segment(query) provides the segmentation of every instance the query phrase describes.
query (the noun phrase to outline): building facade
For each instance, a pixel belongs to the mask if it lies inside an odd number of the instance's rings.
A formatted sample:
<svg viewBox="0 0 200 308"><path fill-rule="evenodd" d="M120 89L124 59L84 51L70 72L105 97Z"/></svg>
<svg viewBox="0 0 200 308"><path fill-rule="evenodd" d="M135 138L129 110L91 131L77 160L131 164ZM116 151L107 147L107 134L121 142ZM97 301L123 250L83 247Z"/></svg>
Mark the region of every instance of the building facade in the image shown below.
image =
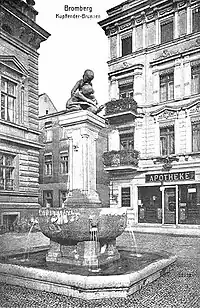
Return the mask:
<svg viewBox="0 0 200 308"><path fill-rule="evenodd" d="M30 0L26 2L17 0L13 1L5 0L0 2L0 94L1 98L0 103L0 224L7 230L11 230L14 222L16 218L29 217L36 215L39 207L38 198L38 193L39 185L38 181L39 175L39 135L38 114L39 110L38 95L38 50L40 43L44 41L48 38L49 34L36 24L36 18L37 12L34 8L34 1Z"/></svg>
<svg viewBox="0 0 200 308"><path fill-rule="evenodd" d="M198 227L200 223L200 63L200 6L198 1L154 1L127 1L107 11L108 17L99 23L107 35L109 43L109 101L106 105L106 117L109 123L109 149L104 155L104 162L105 170L110 174L110 202L113 207L127 207L129 215L129 224L140 227L153 226L158 227L187 228Z"/></svg>
<svg viewBox="0 0 200 308"><path fill-rule="evenodd" d="M70 112L63 110L55 113L44 115L39 118L39 122L41 134L41 143L43 147L40 151L40 204L44 207L60 207L64 206L64 202L69 200L73 191L77 190L87 196L92 203L101 202L103 206L109 206L109 192L108 185L109 183L107 175L104 170L102 156L107 149L107 135L105 121L103 118L85 110ZM81 201L81 195L79 201L79 206Z"/></svg>

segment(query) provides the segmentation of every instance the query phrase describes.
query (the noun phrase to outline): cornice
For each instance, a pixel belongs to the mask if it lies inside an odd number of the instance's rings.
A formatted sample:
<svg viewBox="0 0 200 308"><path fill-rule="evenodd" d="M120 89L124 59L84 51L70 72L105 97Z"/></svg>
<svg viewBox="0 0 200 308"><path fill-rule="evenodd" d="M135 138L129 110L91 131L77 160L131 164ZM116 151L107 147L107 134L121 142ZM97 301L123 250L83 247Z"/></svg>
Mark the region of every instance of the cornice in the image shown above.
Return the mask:
<svg viewBox="0 0 200 308"><path fill-rule="evenodd" d="M40 43L44 41L51 35L26 16L20 12L15 10L15 8L11 8L13 9L12 11L5 7L1 5L0 8L0 30L4 33L8 35L12 38L20 41L24 44L28 45L35 50L36 50L40 47Z"/></svg>

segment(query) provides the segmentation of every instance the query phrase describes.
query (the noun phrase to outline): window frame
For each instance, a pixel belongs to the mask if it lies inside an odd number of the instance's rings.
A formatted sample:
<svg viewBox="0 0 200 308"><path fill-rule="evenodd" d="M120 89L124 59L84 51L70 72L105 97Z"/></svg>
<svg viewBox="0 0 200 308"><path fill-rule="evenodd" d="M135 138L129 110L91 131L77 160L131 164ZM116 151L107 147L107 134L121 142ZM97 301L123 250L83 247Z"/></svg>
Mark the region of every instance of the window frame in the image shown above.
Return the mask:
<svg viewBox="0 0 200 308"><path fill-rule="evenodd" d="M124 207L131 208L131 186L122 186L121 189L121 207ZM126 197L126 194L123 194L123 190L126 190L127 189L129 190L128 197ZM128 200L128 204L130 205L126 205L127 200ZM125 203L122 201L125 200ZM122 198L125 197L125 199Z"/></svg>
<svg viewBox="0 0 200 308"><path fill-rule="evenodd" d="M159 78L159 85L160 99L160 103L164 103L165 102L174 100L174 70L170 70L169 72L165 71L167 72L160 73ZM164 99L162 97L162 90L161 90L163 85L165 85L166 93L166 95ZM173 89L172 98L170 92L171 91L170 84L170 83L172 83L172 91ZM162 82L162 79L166 78L167 78L166 82ZM170 76L172 76L172 79L170 79Z"/></svg>
<svg viewBox="0 0 200 308"><path fill-rule="evenodd" d="M69 172L69 152L67 151L65 152L60 152L60 169L59 167L60 171L60 174L63 175L67 175ZM64 167L63 170L66 172L62 172L62 168L62 167L64 163ZM67 160L62 159L62 157L67 157ZM66 171L67 168L67 173Z"/></svg>
<svg viewBox="0 0 200 308"><path fill-rule="evenodd" d="M173 23L175 23L174 18L173 16L169 17L167 19L161 20L160 21L160 44L163 44L168 43L173 41L174 39L175 24ZM172 23L172 38L171 38L168 40L163 41L162 38L163 37L162 32L162 27L168 24L169 24Z"/></svg>
<svg viewBox="0 0 200 308"><path fill-rule="evenodd" d="M197 149L194 149L194 126L199 126L198 128L199 128L197 131L197 136L198 134L196 141L197 140L198 142L200 135L200 121L192 121L191 123L191 127L192 143L192 151L193 153L200 152L200 140L199 143L195 146L197 146Z"/></svg>
<svg viewBox="0 0 200 308"><path fill-rule="evenodd" d="M193 8L191 14L191 20L192 18L191 27L191 31L192 33L196 33L200 32L200 23L199 24L197 21L195 24L194 15L195 11L198 10L199 16L198 15L199 23L200 21L200 6L196 6L198 7ZM193 29L198 26L199 26L197 30Z"/></svg>
<svg viewBox="0 0 200 308"><path fill-rule="evenodd" d="M1 98L0 103L0 119L11 123L15 123L16 121L16 114L15 109L16 111L17 97L17 92L18 94L17 88L18 84L17 82L12 80L10 77L3 75L2 74L0 79L1 83L0 94ZM3 99L2 101L3 96L5 98L4 101L4 117L2 117L2 105ZM9 93L9 85L10 83L13 87L13 93ZM9 119L9 110L12 110L12 119ZM9 99L13 100L12 101L12 108L9 108ZM5 90L2 85L4 79L5 83Z"/></svg>
<svg viewBox="0 0 200 308"><path fill-rule="evenodd" d="M160 156L167 156L175 154L175 125L169 125L167 126L160 126L159 129L159 136L160 152ZM167 129L168 130L171 128L173 128L173 131L171 132L167 131L166 133L162 135L161 132L161 130ZM161 139L166 140L166 146L164 147L163 148ZM167 151L163 153L163 149ZM171 148L172 146L172 150L171 152Z"/></svg>
<svg viewBox="0 0 200 308"><path fill-rule="evenodd" d="M14 181L15 163L15 155L2 152L0 152L0 159L2 155L2 165L1 162L1 158L0 161L0 191L13 191L14 189ZM6 158L10 158L12 161L13 162L9 165L6 164Z"/></svg>
<svg viewBox="0 0 200 308"><path fill-rule="evenodd" d="M53 190L43 190L43 206L48 207L53 207ZM51 198L45 198L45 194L49 194L50 193L51 194ZM47 201L50 200L51 200L50 204L49 202L50 206L47 206L46 201Z"/></svg>
<svg viewBox="0 0 200 308"><path fill-rule="evenodd" d="M50 176L50 178L53 174L53 154L51 153L45 153L44 156L44 176ZM49 170L50 170L50 174L49 171L47 169L47 164L49 167L49 165L51 166ZM49 157L48 156L52 158L50 159L46 158Z"/></svg>
<svg viewBox="0 0 200 308"><path fill-rule="evenodd" d="M129 30L129 32L122 34L120 40L121 46L120 51L121 49L121 56L124 57L128 55L132 54L133 50L133 35L132 31L130 32ZM125 39L126 40L129 39L130 39L130 43L129 41L130 47L130 51L129 49L127 53L127 50L125 53L124 47L125 47L123 43Z"/></svg>
<svg viewBox="0 0 200 308"><path fill-rule="evenodd" d="M119 134L120 142L120 150L134 150L134 130L133 132L125 133L121 133ZM123 141L126 145L127 146L123 146Z"/></svg>
<svg viewBox="0 0 200 308"><path fill-rule="evenodd" d="M198 65L192 65L191 68L191 95L193 95L200 94L200 64L196 64ZM196 93L193 89L195 88L195 86L194 81L195 83L193 76L198 76L198 82L197 80L198 84L197 86L198 88ZM196 73L195 71L196 69Z"/></svg>

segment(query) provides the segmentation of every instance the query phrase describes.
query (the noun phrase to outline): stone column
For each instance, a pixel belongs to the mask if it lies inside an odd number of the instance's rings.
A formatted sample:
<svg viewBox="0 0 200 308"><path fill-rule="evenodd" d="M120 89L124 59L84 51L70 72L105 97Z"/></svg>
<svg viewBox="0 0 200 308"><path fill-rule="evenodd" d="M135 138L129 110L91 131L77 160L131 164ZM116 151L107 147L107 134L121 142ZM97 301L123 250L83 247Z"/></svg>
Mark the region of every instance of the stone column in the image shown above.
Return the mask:
<svg viewBox="0 0 200 308"><path fill-rule="evenodd" d="M185 120L186 126L185 125L186 133L186 153L190 153L192 150L192 131L191 120L189 116L189 112L187 110L186 112L186 122Z"/></svg>
<svg viewBox="0 0 200 308"><path fill-rule="evenodd" d="M191 92L191 68L190 63L189 56L184 59L183 71L184 79L184 96L190 96Z"/></svg>
<svg viewBox="0 0 200 308"><path fill-rule="evenodd" d="M121 56L121 52L120 47L121 47L120 40L120 36L118 32L117 34L117 57L120 57Z"/></svg>
<svg viewBox="0 0 200 308"><path fill-rule="evenodd" d="M174 28L175 26L174 33L174 38L178 38L179 35L178 30L178 11L175 11L174 20Z"/></svg>
<svg viewBox="0 0 200 308"><path fill-rule="evenodd" d="M136 30L134 26L133 28L132 33L132 51L134 52L136 49L136 42L135 38L136 36L136 32L135 34Z"/></svg>
<svg viewBox="0 0 200 308"><path fill-rule="evenodd" d="M136 69L134 72L134 98L137 103L140 104L143 102L142 90L143 86L142 72L141 69Z"/></svg>
<svg viewBox="0 0 200 308"><path fill-rule="evenodd" d="M146 27L147 29L146 24L144 21L143 26L143 48L146 48Z"/></svg>
<svg viewBox="0 0 200 308"><path fill-rule="evenodd" d="M118 83L116 78L115 77L111 77L110 86L110 92L109 90L110 94L110 100L115 99L119 96L117 96L118 92Z"/></svg>
<svg viewBox="0 0 200 308"><path fill-rule="evenodd" d="M179 119L175 119L174 131L175 137L175 154L177 154L181 151L179 151L180 145L180 134L179 123Z"/></svg>
<svg viewBox="0 0 200 308"><path fill-rule="evenodd" d="M192 27L191 22L191 11L190 7L187 7L187 28L186 26L187 30L186 30L188 35L189 34L190 34L192 29L190 28Z"/></svg>
<svg viewBox="0 0 200 308"><path fill-rule="evenodd" d="M160 38L159 37L160 33L159 28L159 22L158 17L155 22L156 30L156 44L157 46L160 42Z"/></svg>
<svg viewBox="0 0 200 308"><path fill-rule="evenodd" d="M159 123L155 117L154 124L155 122L154 126L155 124L155 156L160 156L160 130Z"/></svg>
<svg viewBox="0 0 200 308"><path fill-rule="evenodd" d="M175 90L174 94L174 98L176 99L180 99L181 95L181 86L182 80L181 67L181 63L179 59L177 60L175 60L174 78L174 90Z"/></svg>
<svg viewBox="0 0 200 308"><path fill-rule="evenodd" d="M81 135L82 137L82 171L83 179L82 188L85 193L88 193L89 185L89 163L88 146L88 139L89 135L87 134L83 134Z"/></svg>
<svg viewBox="0 0 200 308"><path fill-rule="evenodd" d="M68 179L69 183L69 190L72 191L73 189L73 141L72 137L69 137L69 181Z"/></svg>
<svg viewBox="0 0 200 308"><path fill-rule="evenodd" d="M160 73L157 72L153 73L153 78L152 76L153 80L153 100L154 104L158 104L160 99L159 94L160 90L159 92L159 74Z"/></svg>

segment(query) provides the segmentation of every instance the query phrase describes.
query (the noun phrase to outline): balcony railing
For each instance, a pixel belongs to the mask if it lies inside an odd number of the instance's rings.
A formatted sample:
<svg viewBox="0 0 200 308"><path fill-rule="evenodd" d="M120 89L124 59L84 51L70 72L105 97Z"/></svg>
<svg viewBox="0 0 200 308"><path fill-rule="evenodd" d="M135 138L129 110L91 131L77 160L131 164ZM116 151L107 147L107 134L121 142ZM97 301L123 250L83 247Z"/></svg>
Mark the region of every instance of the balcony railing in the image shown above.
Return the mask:
<svg viewBox="0 0 200 308"><path fill-rule="evenodd" d="M12 179L0 179L0 190L13 190L14 188L14 180Z"/></svg>
<svg viewBox="0 0 200 308"><path fill-rule="evenodd" d="M120 113L127 112L133 111L131 112L137 113L137 104L135 100L131 98L125 98L123 99L113 100L106 103L106 107L105 114L106 116L115 114Z"/></svg>
<svg viewBox="0 0 200 308"><path fill-rule="evenodd" d="M132 166L136 167L138 166L139 156L139 152L136 150L124 150L116 151L112 150L114 151L106 152L103 155L103 162L105 167L109 167L128 166Z"/></svg>

